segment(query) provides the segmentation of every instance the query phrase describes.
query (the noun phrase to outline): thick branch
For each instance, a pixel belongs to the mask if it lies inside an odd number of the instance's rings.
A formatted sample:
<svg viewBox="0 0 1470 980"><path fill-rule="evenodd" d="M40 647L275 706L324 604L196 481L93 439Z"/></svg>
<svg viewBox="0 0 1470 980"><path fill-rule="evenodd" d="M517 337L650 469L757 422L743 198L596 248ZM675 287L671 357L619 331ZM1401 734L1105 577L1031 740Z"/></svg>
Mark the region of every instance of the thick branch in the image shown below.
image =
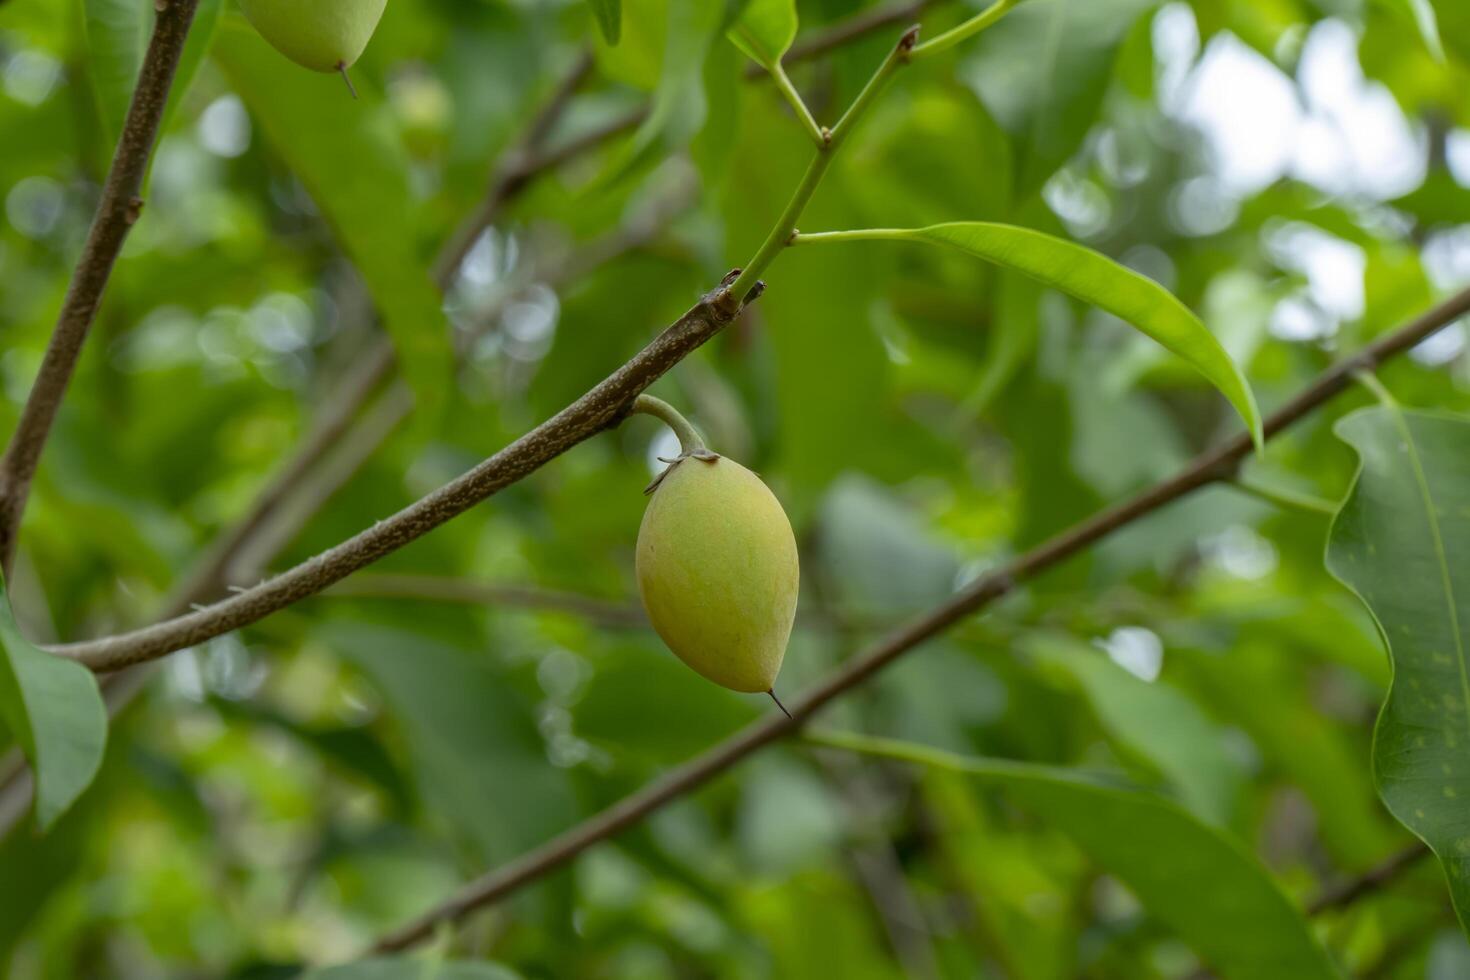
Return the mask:
<svg viewBox="0 0 1470 980"><path fill-rule="evenodd" d="M947 601L868 648L790 706L790 717L772 714L535 849L472 882L446 902L379 940L375 952L406 948L431 935L436 926L493 903L561 866L593 845L615 835L674 800L694 790L768 744L794 732L821 708L865 681L899 657L1029 580L1118 530L1211 483L1230 477L1252 450L1250 435L1242 433L1219 447L1202 453L1173 477L1074 526L979 579ZM1339 362L1265 420L1264 431L1269 439L1351 386L1353 372L1373 367L1401 353L1470 312L1470 289L1465 289L1396 332L1384 336L1357 355Z"/></svg>
<svg viewBox="0 0 1470 980"><path fill-rule="evenodd" d="M277 610L321 590L425 534L618 421L645 388L734 319L742 307L729 291L727 282L709 294L623 366L568 407L464 475L367 530L260 585L201 610L125 634L52 648L54 652L79 660L95 670L107 671L163 656L256 621Z"/></svg>
<svg viewBox="0 0 1470 980"><path fill-rule="evenodd" d="M14 434L0 462L0 564L10 571L23 510L42 450L100 304L109 276L126 238L143 207L142 186L174 76L198 0L157 0L154 30L89 234L69 285L56 326Z"/></svg>

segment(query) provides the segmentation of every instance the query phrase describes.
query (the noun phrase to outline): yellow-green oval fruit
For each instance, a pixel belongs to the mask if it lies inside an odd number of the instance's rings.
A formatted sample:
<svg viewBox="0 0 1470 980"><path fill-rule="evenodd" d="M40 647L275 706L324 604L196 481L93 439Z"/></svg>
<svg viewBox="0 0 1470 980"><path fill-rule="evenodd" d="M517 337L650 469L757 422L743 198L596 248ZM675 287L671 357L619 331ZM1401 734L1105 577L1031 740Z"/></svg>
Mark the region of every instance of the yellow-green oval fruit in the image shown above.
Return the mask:
<svg viewBox="0 0 1470 980"><path fill-rule="evenodd" d="M729 459L686 457L666 471L652 495L641 526L636 551L636 573L644 606L657 633L680 659L709 680L740 692L771 691L782 661L794 619L799 581L797 548L791 526L778 500L754 473Z"/></svg>
<svg viewBox="0 0 1470 980"><path fill-rule="evenodd" d="M369 42L385 8L386 0L241 0L241 7L256 30L276 49L301 66L321 72L337 72L354 64Z"/></svg>

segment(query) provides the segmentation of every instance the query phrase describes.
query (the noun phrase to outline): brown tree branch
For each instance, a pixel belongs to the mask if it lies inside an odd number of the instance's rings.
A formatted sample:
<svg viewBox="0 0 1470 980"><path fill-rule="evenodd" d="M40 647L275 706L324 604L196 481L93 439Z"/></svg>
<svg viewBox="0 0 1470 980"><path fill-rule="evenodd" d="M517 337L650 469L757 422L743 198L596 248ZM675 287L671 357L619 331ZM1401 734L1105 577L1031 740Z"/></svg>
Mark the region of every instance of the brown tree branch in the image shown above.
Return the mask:
<svg viewBox="0 0 1470 980"><path fill-rule="evenodd" d="M635 397L682 359L735 319L744 304L729 291L730 276L624 365L562 411L460 477L355 536L256 587L237 594L204 609L134 631L102 639L50 647L52 651L77 660L98 671L110 671L159 657L244 626L333 584L357 570L412 541L529 474L576 445L621 420Z"/></svg>
<svg viewBox="0 0 1470 980"><path fill-rule="evenodd" d="M268 581L201 610L125 634L51 647L52 651L77 660L98 671L111 671L162 656L244 626L325 588L435 528L626 416L638 394L735 318L764 288L758 276L789 243L792 229L830 165L837 149L912 49L919 29L915 26L904 33L834 129L829 143L820 148L772 231L745 268L734 270L724 281L630 361L561 412L469 472L382 522Z"/></svg>
<svg viewBox="0 0 1470 980"><path fill-rule="evenodd" d="M151 38L91 228L76 266L53 333L15 431L0 462L0 562L7 574L11 569L21 518L40 456L101 301L113 267L131 227L138 220L144 203L140 194L175 73L196 8L197 0L155 0L156 18Z"/></svg>
<svg viewBox="0 0 1470 980"><path fill-rule="evenodd" d="M553 149L543 147L594 65L589 51L581 54L531 121L517 145L500 158L481 203L452 235L433 262L432 277L442 291L448 289L473 243L536 178L636 127L647 117L647 107L637 108ZM380 337L324 403L327 408L298 447L241 519L212 543L178 591L184 608L219 594L228 583L226 573L239 549L285 500L291 490L345 431L380 383L393 372L396 365L391 341ZM787 64L814 58L886 27L910 19L928 6L945 0L919 0L866 12L800 39L783 59ZM610 243L610 256L642 242L640 229L630 229L623 244ZM174 615L183 610L174 604L166 615ZM608 257L598 256L593 260L600 264ZM763 77L758 69L748 77Z"/></svg>
<svg viewBox="0 0 1470 980"><path fill-rule="evenodd" d="M273 550L290 543L283 531L310 516L367 456L361 451L351 465L341 452L330 454L336 478L311 480L312 472L339 442L360 449L367 437L348 433L358 413L396 366L396 353L390 338L379 336L340 379L335 390L323 399L324 407L291 457L280 467L240 519L216 537L165 601L161 618L172 619L225 592L248 545L250 563L261 569L274 558L274 550L266 551L259 538L269 538ZM12 749L0 758L0 838L9 832L28 808L31 792L29 773L18 750ZM557 88L549 104L537 112L516 151L524 155L536 149L565 110L571 91L586 77L582 59ZM150 664L141 664L101 679L110 716L125 707L144 685ZM476 213L494 215L526 185L490 180L492 207L479 207ZM449 243L436 259L434 277L442 291L447 288L457 268L448 264ZM384 405L395 405L401 419L412 405L402 402L408 387L400 382L385 396ZM584 270L593 257L578 254L577 272ZM620 253L604 249L595 256L610 258ZM385 437L398 419L380 426ZM637 243L629 235L629 248Z"/></svg>
<svg viewBox="0 0 1470 980"><path fill-rule="evenodd" d="M1200 454L1176 475L1068 529L977 580L945 602L869 647L789 706L790 716L774 714L749 726L634 793L525 854L469 883L451 898L406 925L380 938L373 946L375 953L403 949L431 935L436 926L493 903L556 869L595 844L613 836L676 799L686 795L765 746L792 733L829 702L863 683L899 657L966 617L1013 591L1016 587L1117 531L1206 485L1229 478L1252 450L1249 435L1242 433L1218 447ZM1264 433L1271 438L1350 386L1354 372L1372 368L1406 350L1470 312L1470 289L1466 289L1351 357L1338 362L1265 420Z"/></svg>

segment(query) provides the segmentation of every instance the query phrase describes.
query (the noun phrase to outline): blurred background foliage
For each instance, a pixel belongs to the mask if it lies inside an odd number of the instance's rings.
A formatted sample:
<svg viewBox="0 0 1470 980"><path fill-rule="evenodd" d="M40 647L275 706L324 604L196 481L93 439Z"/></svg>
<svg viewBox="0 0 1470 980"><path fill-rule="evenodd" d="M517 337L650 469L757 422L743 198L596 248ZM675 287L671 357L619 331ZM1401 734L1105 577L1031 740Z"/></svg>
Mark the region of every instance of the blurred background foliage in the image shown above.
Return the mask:
<svg viewBox="0 0 1470 980"><path fill-rule="evenodd" d="M391 388L333 443L201 600L313 555L460 473L586 390L756 248L805 167L809 144L777 93L676 0L625 0L620 44L601 43L588 6L571 0L393 0L354 78L362 100L266 49L230 0L204 0L146 198L42 463L11 591L22 627L38 642L86 638L154 619L212 541L241 517L382 335L392 337L414 407ZM645 418L596 439L328 594L167 660L115 721L103 773L73 812L43 838L22 822L0 844L0 960L11 977L290 977L301 964L341 962L472 875L545 840L772 707L713 687L675 661L640 620L631 571L644 488L670 438ZM1032 0L978 40L905 74L855 136L801 225L806 230L1008 220L1087 243L1172 288L1222 339L1270 410L1322 368L1470 279L1470 9L1457 0ZM778 688L798 693L872 637L1048 534L1165 474L1239 422L1190 369L1112 318L959 255L877 244L793 251L773 266L760 303L655 388L773 486L794 520L805 570L799 622ZM827 713L821 722L979 755L1115 772L1165 792L1239 840L1302 900L1409 843L1373 792L1368 743L1389 667L1369 617L1322 568L1327 519L1218 486L1151 516L912 655ZM781 744L435 943L469 977L1190 977L1200 964L1188 946L1058 826L997 787L953 773ZM7 0L0 7L0 427L14 425L95 205L141 47L144 0ZM1470 960L1436 864L1426 861L1388 887L1312 921L1317 937L1350 976L1470 977ZM521 181L438 295L428 270L584 50L592 67L543 144L568 148L654 98L665 111ZM1249 478L1340 501L1357 464L1330 424L1369 398L1352 392L1276 441ZM1470 409L1463 324L1382 372L1405 404ZM890 26L790 69L819 120L832 122L900 32ZM802 0L804 35L863 12L858 0ZM979 8L934 1L921 14L929 37Z"/></svg>

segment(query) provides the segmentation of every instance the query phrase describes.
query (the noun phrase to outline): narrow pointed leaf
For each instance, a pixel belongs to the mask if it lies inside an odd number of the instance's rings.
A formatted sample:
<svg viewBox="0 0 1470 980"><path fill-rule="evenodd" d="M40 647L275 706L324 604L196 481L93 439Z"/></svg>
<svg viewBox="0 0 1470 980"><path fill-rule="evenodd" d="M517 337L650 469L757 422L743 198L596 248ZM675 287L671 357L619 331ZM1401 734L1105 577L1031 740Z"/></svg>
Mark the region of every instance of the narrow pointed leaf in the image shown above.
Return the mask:
<svg viewBox="0 0 1470 980"><path fill-rule="evenodd" d="M605 171L591 186L591 192L599 192L664 156L673 149L685 146L699 131L705 120L708 107L703 76L706 57L720 30L723 5L697 0L670 0L668 12L666 38L659 80L648 116L628 141L614 155Z"/></svg>
<svg viewBox="0 0 1470 980"><path fill-rule="evenodd" d="M621 37L621 21L622 17L621 0L586 0L589 6L607 45L617 45Z"/></svg>
<svg viewBox="0 0 1470 980"><path fill-rule="evenodd" d="M1170 800L1063 768L962 756L911 743L846 734L825 733L808 737L819 744L962 772L1003 790L1023 806L1073 839L1092 859L1126 884L1151 915L1176 931L1221 978L1245 980L1328 980L1339 976L1312 935L1305 918L1257 860L1229 835L1204 823Z"/></svg>
<svg viewBox="0 0 1470 980"><path fill-rule="evenodd" d="M154 15L151 0L82 0L82 20L87 46L87 68L109 144L115 144L120 136L138 79L153 27ZM164 128L188 87L213 38L222 0L201 0L198 4L171 88L164 121Z"/></svg>
<svg viewBox="0 0 1470 980"><path fill-rule="evenodd" d="M34 777L34 813L38 829L47 830L93 781L104 755L107 731L107 716L94 675L80 664L42 651L22 637L3 587L0 582L0 685L0 716L26 756Z"/></svg>
<svg viewBox="0 0 1470 980"><path fill-rule="evenodd" d="M1441 860L1460 922L1470 932L1470 696L1470 641L1466 628L1470 621L1470 420L1380 407L1357 412L1340 421L1336 431L1360 456L1360 472L1331 529L1327 551L1327 569L1361 598L1376 620L1393 663L1393 680L1374 732L1373 765L1378 792L1395 817L1430 846Z"/></svg>
<svg viewBox="0 0 1470 980"><path fill-rule="evenodd" d="M152 20L151 5L142 0L84 0L82 8L84 28L88 51L87 66L103 122L111 142L115 142L121 131L142 62Z"/></svg>
<svg viewBox="0 0 1470 980"><path fill-rule="evenodd" d="M749 0L741 14L726 34L732 43L750 58L769 70L774 70L795 39L799 22L794 0Z"/></svg>
<svg viewBox="0 0 1470 980"><path fill-rule="evenodd" d="M914 229L868 229L801 236L798 241L886 240L923 242L954 247L980 258L1017 271L1119 317L1193 365L1230 401L1247 425L1258 448L1263 444L1260 415L1247 380L1216 338L1183 303L1157 283L1088 248L1033 230L1011 225L981 222L955 222Z"/></svg>

